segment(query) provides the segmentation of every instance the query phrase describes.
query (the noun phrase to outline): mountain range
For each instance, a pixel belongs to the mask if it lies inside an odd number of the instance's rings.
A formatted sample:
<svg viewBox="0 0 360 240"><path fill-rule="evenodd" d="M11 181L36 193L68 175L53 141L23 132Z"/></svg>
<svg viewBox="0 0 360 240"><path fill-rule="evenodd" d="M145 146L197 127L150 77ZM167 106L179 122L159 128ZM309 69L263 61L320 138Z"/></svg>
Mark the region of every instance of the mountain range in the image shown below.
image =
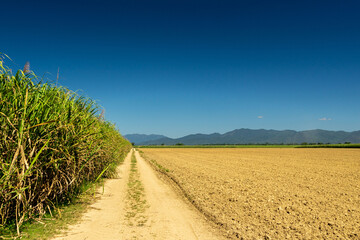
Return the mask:
<svg viewBox="0 0 360 240"><path fill-rule="evenodd" d="M218 144L300 144L305 142L310 143L342 143L347 142L356 143L360 143L360 131L347 132L343 131L337 131L319 130L321 129L303 131L285 130L269 130L261 129L255 130L241 128L243 129L238 129L222 134L218 133L206 134L193 134L178 138L171 138L161 135L157 135L153 134L149 135L143 134L131 134L125 135L126 138L137 145L173 145L181 143L187 145Z"/></svg>
<svg viewBox="0 0 360 240"><path fill-rule="evenodd" d="M128 134L123 136L131 142L137 145L141 144L145 142L149 142L155 140L161 139L163 138L167 138L167 137L163 135L149 134L150 135L144 134Z"/></svg>

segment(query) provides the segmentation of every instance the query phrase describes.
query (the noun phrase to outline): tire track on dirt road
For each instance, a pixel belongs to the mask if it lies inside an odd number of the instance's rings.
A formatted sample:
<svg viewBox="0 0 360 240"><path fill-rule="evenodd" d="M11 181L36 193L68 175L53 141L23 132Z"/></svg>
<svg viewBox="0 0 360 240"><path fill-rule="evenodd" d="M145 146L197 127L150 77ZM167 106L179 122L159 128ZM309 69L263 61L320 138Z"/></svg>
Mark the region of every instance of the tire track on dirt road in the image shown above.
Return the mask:
<svg viewBox="0 0 360 240"><path fill-rule="evenodd" d="M54 238L53 240L90 240L113 239L120 239L123 219L127 185L129 176L132 151L129 152L123 163L117 169L119 178L113 179L107 179L104 184L104 191L102 195L102 189L100 190L101 198L89 206L89 210L85 213L77 224L69 226L69 229L60 235Z"/></svg>
<svg viewBox="0 0 360 240"><path fill-rule="evenodd" d="M146 199L149 206L148 211L149 236L153 236L153 239L174 239L183 240L202 239L206 240L217 239L222 239L216 229L215 229L208 224L203 216L194 209L189 206L170 186L158 177L150 165L140 155L138 151L135 151L138 167L140 174L140 178L144 186Z"/></svg>

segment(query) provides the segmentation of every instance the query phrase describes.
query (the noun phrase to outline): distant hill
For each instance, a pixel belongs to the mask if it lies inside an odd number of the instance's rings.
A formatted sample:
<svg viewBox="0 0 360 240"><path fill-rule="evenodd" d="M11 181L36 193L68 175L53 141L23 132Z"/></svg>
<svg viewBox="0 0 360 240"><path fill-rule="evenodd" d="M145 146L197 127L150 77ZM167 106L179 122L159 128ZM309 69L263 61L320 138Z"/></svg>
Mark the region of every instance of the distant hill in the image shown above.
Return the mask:
<svg viewBox="0 0 360 240"><path fill-rule="evenodd" d="M135 144L142 145L159 145L163 144L168 145L173 145L179 143L187 145L208 144L282 144L300 144L305 142L310 143L342 143L347 142L356 143L360 143L360 131L349 132L341 131L334 131L320 130L320 129L304 131L282 130L267 130L261 129L257 130L247 129L238 129L222 134L217 133L209 134L193 134L178 138L175 139L166 137L143 141L139 141Z"/></svg>
<svg viewBox="0 0 360 240"><path fill-rule="evenodd" d="M137 145L143 142L145 142L159 139L163 138L167 138L165 136L161 135L152 134L148 135L144 134L128 134L123 136L131 142L135 143Z"/></svg>

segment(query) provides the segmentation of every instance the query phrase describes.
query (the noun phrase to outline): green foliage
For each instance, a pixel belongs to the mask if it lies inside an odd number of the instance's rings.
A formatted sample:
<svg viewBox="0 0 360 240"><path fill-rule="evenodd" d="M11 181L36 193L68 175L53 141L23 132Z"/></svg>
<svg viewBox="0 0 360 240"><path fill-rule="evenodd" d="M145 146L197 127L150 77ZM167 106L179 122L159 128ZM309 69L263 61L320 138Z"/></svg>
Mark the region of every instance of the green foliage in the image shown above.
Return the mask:
<svg viewBox="0 0 360 240"><path fill-rule="evenodd" d="M312 145L288 145L284 144L272 145L271 144L267 145L258 144L256 145L250 144L248 145L149 145L137 146L137 148L360 148L360 144L332 144Z"/></svg>
<svg viewBox="0 0 360 240"><path fill-rule="evenodd" d="M83 183L97 180L99 176L110 177L114 175L116 167L130 149L132 145L119 134L114 125L104 120L97 105L90 99L78 95L63 87L59 87L46 83L41 83L33 73L24 74L20 69L15 75L0 62L0 227L10 222L16 223L18 235L21 224L29 219L43 215L50 208L58 203L65 202L79 192L79 188Z"/></svg>
<svg viewBox="0 0 360 240"><path fill-rule="evenodd" d="M322 144L314 145L310 145L296 146L299 148L360 148L360 144L356 144L346 143L342 144L340 143L338 144Z"/></svg>
<svg viewBox="0 0 360 240"><path fill-rule="evenodd" d="M151 145L137 146L137 148L292 148L297 146L299 145L260 145L262 144L256 145L251 144L247 145L229 145L223 144L225 145Z"/></svg>

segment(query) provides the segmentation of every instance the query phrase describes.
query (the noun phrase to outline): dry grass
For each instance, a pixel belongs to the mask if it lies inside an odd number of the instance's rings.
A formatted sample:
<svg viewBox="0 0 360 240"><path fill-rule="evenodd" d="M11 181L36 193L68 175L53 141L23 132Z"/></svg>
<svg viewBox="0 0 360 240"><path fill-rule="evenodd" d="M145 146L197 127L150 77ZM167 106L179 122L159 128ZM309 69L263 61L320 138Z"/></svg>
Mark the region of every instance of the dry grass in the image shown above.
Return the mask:
<svg viewBox="0 0 360 240"><path fill-rule="evenodd" d="M128 210L125 217L126 217L129 226L142 226L148 221L147 217L144 213L148 206L145 199L144 187L141 181L137 166L137 161L134 153L132 153L131 160L131 166L128 184L127 199L127 208Z"/></svg>

